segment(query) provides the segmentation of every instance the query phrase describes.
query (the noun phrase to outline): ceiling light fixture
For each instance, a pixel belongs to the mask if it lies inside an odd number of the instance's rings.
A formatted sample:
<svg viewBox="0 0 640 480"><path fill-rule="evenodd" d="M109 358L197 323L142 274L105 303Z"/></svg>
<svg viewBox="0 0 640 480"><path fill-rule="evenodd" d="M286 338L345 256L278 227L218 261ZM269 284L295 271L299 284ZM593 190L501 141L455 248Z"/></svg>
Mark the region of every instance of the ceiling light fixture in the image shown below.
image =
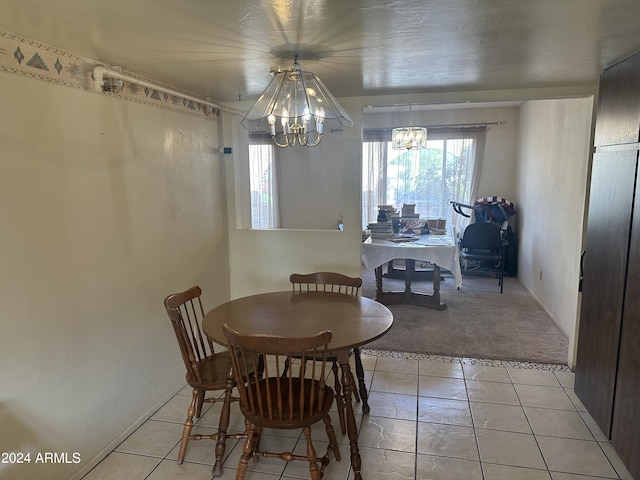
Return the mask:
<svg viewBox="0 0 640 480"><path fill-rule="evenodd" d="M423 127L412 127L411 110L411 105L409 105L410 125L409 127L400 127L392 129L392 148L397 150L406 149L419 149L426 148L427 133L427 129Z"/></svg>
<svg viewBox="0 0 640 480"><path fill-rule="evenodd" d="M302 71L295 55L292 70L276 71L273 79L242 120L241 125L250 130L263 130L269 132L275 144L279 147L306 146L310 147L318 145L322 138L325 121L337 120L342 127L350 127L354 122L316 75L310 72Z"/></svg>

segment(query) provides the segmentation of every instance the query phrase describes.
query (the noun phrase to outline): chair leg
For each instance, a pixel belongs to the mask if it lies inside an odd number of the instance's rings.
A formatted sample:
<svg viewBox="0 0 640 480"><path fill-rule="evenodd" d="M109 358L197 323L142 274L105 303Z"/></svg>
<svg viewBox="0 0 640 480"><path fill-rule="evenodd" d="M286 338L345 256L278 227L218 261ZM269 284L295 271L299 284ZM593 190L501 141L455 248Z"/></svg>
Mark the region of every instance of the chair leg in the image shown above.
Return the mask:
<svg viewBox="0 0 640 480"><path fill-rule="evenodd" d="M258 427L256 426L254 435L253 446L253 451L255 452L259 452L260 450L260 443L262 436L262 431L263 431L262 427ZM254 462L258 462L259 456L255 454L253 455L254 461Z"/></svg>
<svg viewBox="0 0 640 480"><path fill-rule="evenodd" d="M317 457L316 452L311 440L311 429L308 425L303 428L303 433L305 437L307 445L307 449L306 454L309 464L310 476L312 480L321 480L321 475L318 466L317 461Z"/></svg>
<svg viewBox="0 0 640 480"><path fill-rule="evenodd" d="M187 414L187 418L184 423L183 431L181 440L177 462L178 464L182 464L185 456L190 437L190 434L193 427L193 418L195 414L197 406L198 398L200 392L195 388L192 393L192 398Z"/></svg>
<svg viewBox="0 0 640 480"><path fill-rule="evenodd" d="M361 399L361 396L358 390L354 388L353 393L354 399L356 403L360 403ZM356 380L354 376L353 378L353 374L351 375L353 384L356 385Z"/></svg>
<svg viewBox="0 0 640 480"><path fill-rule="evenodd" d="M332 450L337 461L341 461L341 457L337 440L333 426L331 422L331 418L328 414L323 419L325 427L329 441L329 448Z"/></svg>
<svg viewBox="0 0 640 480"><path fill-rule="evenodd" d="M503 251L501 256L502 256L500 263L499 278L500 293L503 293L504 270L504 260L505 256Z"/></svg>
<svg viewBox="0 0 640 480"><path fill-rule="evenodd" d="M340 425L342 435L346 435L346 423L345 410L344 397L342 393L341 382L340 384L339 375L337 361L333 361L332 369L334 376L334 381L335 395L336 405L338 413L338 417Z"/></svg>
<svg viewBox="0 0 640 480"><path fill-rule="evenodd" d="M289 358L287 358L284 365L283 372L282 370L281 376L282 378L286 378L288 371L289 367L290 367L289 363Z"/></svg>
<svg viewBox="0 0 640 480"><path fill-rule="evenodd" d="M200 418L205 396L205 391L200 391L197 402L195 417Z"/></svg>
<svg viewBox="0 0 640 480"><path fill-rule="evenodd" d="M243 445L242 454L240 458L236 475L236 480L244 480L247 470L249 461L253 454L253 449L254 437L256 426L250 423L247 428L247 437Z"/></svg>
<svg viewBox="0 0 640 480"><path fill-rule="evenodd" d="M361 359L360 353L360 349L356 347L354 350L354 354L356 374L358 380L360 395L362 399L362 408L363 414L369 414L370 408L368 402L368 394L366 386L364 379L364 370ZM357 394L354 381L354 386L353 391L357 397Z"/></svg>
<svg viewBox="0 0 640 480"><path fill-rule="evenodd" d="M225 392L219 419L219 425L216 439L215 454L215 462L212 471L212 476L217 477L222 475L222 463L226 448L227 430L228 430L230 415L230 409L232 401L232 393L235 383L232 379L228 377L225 386Z"/></svg>

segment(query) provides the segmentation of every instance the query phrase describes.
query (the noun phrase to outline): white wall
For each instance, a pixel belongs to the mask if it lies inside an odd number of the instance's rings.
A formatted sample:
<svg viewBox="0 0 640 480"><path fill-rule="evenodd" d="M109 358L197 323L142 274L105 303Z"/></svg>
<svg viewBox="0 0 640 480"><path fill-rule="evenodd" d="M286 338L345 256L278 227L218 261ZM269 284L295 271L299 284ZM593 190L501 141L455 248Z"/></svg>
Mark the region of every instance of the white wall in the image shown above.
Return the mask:
<svg viewBox="0 0 640 480"><path fill-rule="evenodd" d="M342 138L342 132L332 133L328 130L319 146L311 148L294 148L278 149L277 153L281 157L278 171L281 227L292 229L336 229L344 207L343 177L344 173L343 156L339 148Z"/></svg>
<svg viewBox="0 0 640 480"><path fill-rule="evenodd" d="M573 364L576 342L576 328L579 304L578 284L580 255L582 248L583 218L586 198L588 166L590 161L593 102L593 97L575 99L530 101L520 108L519 169L517 187L517 203L519 207L519 280L544 307L569 339L569 365Z"/></svg>
<svg viewBox="0 0 640 480"><path fill-rule="evenodd" d="M172 329L161 302L167 294L199 284L203 287L205 304L211 307L228 299L228 251L221 158L214 152L218 142L218 122L189 116L0 71L0 210L2 219L0 261L3 312L0 327L1 376L0 389L0 451L79 452L83 461L78 465L0 465L1 479L67 479L77 470L89 467L91 459L141 418L145 418L184 381L185 370Z"/></svg>
<svg viewBox="0 0 640 480"><path fill-rule="evenodd" d="M297 147L274 148L278 197L279 202L278 209L280 229L292 229L336 230L344 208L344 199L343 184L344 168L342 146L342 132L332 132L328 128L320 144L314 147ZM250 204L248 131L237 126L240 117L233 116L230 120L228 128L234 130L236 148L233 148L233 165L236 181L232 186L237 204L234 213L237 217L234 226L240 228L251 228L251 208ZM247 110L252 106L249 102L242 106Z"/></svg>

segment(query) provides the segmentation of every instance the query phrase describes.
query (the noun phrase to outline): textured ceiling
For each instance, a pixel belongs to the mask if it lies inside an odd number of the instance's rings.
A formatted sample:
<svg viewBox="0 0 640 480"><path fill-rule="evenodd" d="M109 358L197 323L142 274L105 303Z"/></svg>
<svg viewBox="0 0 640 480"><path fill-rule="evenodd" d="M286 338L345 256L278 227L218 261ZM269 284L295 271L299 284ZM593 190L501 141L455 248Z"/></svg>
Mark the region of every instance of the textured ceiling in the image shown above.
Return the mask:
<svg viewBox="0 0 640 480"><path fill-rule="evenodd" d="M596 84L602 69L640 49L640 0L312 0L1 0L0 5L0 30L11 32L154 79L218 102L255 99L270 81L269 68L291 66L293 53L298 54L302 68L316 73L337 97L351 96L456 91L512 89Z"/></svg>

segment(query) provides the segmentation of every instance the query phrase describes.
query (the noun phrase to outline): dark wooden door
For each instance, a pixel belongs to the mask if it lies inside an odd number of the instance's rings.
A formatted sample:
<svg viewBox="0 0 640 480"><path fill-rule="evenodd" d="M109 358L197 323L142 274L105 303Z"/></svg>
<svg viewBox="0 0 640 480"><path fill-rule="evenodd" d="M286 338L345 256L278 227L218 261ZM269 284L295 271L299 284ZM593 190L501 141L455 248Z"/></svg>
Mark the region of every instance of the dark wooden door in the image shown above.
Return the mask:
<svg viewBox="0 0 640 480"><path fill-rule="evenodd" d="M604 71L601 77L594 144L596 146L625 144L638 142L640 127L640 53L622 62L615 65Z"/></svg>
<svg viewBox="0 0 640 480"><path fill-rule="evenodd" d="M635 183L637 151L618 151L612 150L594 154L587 228L586 252L584 260L584 274L575 381L575 391L605 435L610 436L620 341L620 334L631 223L632 203Z"/></svg>
<svg viewBox="0 0 640 480"><path fill-rule="evenodd" d="M638 411L638 403L640 399L640 209L640 188L636 186L634 210L628 259L628 265L621 331L621 337L618 370L615 393L611 439L612 444L630 472L635 479L640 479L640 415Z"/></svg>

